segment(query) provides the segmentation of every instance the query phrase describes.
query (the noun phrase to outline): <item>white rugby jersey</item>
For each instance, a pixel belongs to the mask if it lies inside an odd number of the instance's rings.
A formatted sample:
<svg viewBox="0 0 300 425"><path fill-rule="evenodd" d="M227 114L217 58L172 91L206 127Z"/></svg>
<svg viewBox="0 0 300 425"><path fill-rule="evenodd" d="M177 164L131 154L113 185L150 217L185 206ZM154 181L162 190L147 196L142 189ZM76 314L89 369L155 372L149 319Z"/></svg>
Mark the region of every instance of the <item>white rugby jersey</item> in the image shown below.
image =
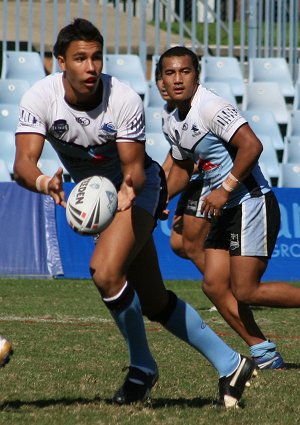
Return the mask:
<svg viewBox="0 0 300 425"><path fill-rule="evenodd" d="M105 175L118 186L123 181L116 143L135 141L145 142L145 122L143 104L140 96L129 87L115 78L102 73L103 93L102 102L95 109L88 111L79 111L71 107L64 99L65 93L62 81L62 73L47 76L47 77L39 81L26 92L21 101L19 122L16 133L38 133L44 135L57 152L63 164L75 181L79 181L83 178L97 174Z"/></svg>
<svg viewBox="0 0 300 425"><path fill-rule="evenodd" d="M176 160L192 159L198 166L210 190L215 189L220 186L232 169L236 151L234 147L229 144L230 140L238 129L247 122L235 108L224 99L203 87L200 84L193 98L191 107L185 119L181 120L178 114L178 110L171 114L165 122L164 129L166 135L172 145L172 155ZM258 163L253 169L251 174L230 194L230 198L224 208L232 207L251 197L259 196L271 190L260 169Z"/></svg>

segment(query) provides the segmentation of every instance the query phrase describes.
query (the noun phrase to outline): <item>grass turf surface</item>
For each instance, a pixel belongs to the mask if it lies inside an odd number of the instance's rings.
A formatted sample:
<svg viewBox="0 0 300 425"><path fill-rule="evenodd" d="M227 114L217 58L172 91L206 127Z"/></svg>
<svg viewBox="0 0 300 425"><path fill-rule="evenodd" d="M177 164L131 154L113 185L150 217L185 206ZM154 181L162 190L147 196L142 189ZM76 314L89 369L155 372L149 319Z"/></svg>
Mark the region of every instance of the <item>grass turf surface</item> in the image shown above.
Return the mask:
<svg viewBox="0 0 300 425"><path fill-rule="evenodd" d="M0 403L0 424L76 425L117 424L198 424L221 423L227 425L246 425L261 424L295 425L300 418L299 389L300 316L299 309L288 309L254 308L254 315L267 336L277 342L278 348L287 363L287 369L283 371L260 371L250 388L246 390L242 399L242 408L234 411L226 411L216 407L218 375L208 362L194 350L168 333L158 324L145 321L150 345L159 366L160 378L152 393L151 405L141 405L120 407L110 404L111 396L123 381L126 372L122 372L122 368L128 366L127 350L118 330L100 299L97 291L90 281L52 280L28 280L0 279L0 333L13 341L15 352L10 363L0 373L1 396ZM179 296L192 304L207 322L226 342L239 351L248 355L248 347L229 327L217 312L209 312L211 304L201 292L199 282L186 281L166 282Z"/></svg>

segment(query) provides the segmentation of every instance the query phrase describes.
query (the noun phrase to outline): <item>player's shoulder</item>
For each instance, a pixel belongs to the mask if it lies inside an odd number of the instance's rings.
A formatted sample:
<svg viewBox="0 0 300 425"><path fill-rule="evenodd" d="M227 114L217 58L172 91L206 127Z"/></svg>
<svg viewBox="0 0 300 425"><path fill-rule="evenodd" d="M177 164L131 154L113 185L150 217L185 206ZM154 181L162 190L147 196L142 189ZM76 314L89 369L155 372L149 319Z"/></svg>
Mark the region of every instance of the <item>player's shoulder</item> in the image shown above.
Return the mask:
<svg viewBox="0 0 300 425"><path fill-rule="evenodd" d="M218 95L204 87L200 85L196 95L195 103L194 103L198 113L199 113L204 121L213 119L220 111L224 110L233 109L237 109L232 105L226 99Z"/></svg>
<svg viewBox="0 0 300 425"><path fill-rule="evenodd" d="M56 96L61 92L60 87L62 83L61 80L61 73L57 73L55 74L51 74L34 83L27 91L24 95L22 99L28 100L27 101L37 96L39 97L40 101L48 99Z"/></svg>

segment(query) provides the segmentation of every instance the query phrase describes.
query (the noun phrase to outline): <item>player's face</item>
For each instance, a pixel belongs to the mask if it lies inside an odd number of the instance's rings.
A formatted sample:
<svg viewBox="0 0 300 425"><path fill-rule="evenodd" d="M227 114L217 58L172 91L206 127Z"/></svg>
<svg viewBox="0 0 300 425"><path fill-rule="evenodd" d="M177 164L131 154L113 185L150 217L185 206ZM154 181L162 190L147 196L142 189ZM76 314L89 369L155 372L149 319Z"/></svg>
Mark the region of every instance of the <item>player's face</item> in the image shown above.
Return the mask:
<svg viewBox="0 0 300 425"><path fill-rule="evenodd" d="M193 65L192 58L187 55L185 56L172 56L163 58L162 65L162 78L164 87L171 99L177 103L177 104L189 102L192 98L198 86L198 80L196 72Z"/></svg>
<svg viewBox="0 0 300 425"><path fill-rule="evenodd" d="M64 73L64 84L66 91L66 96L71 98L72 101L76 100L76 96L80 99L96 93L103 66L103 60L102 47L97 41L72 41L69 46L64 57L60 56L58 58L59 65Z"/></svg>

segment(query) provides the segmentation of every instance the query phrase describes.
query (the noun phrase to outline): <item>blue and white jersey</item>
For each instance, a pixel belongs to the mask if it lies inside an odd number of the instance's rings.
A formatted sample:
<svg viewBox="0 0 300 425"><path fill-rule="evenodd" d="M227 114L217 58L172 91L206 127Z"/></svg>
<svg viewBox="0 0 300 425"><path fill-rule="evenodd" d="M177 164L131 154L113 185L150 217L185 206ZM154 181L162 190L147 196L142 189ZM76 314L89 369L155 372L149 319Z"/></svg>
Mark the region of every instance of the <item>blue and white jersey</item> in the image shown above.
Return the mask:
<svg viewBox="0 0 300 425"><path fill-rule="evenodd" d="M235 158L236 150L229 142L239 128L247 122L236 109L225 100L200 85L193 99L191 107L185 119L181 120L177 110L169 116L165 123L164 130L167 137L172 145L172 156L177 160L192 159L197 165L202 174L206 186L211 190L218 188L222 183L230 172ZM267 181L263 175L258 164L256 164L251 173L230 195L230 197L224 208L229 208L239 204L248 198L260 196L271 190Z"/></svg>
<svg viewBox="0 0 300 425"><path fill-rule="evenodd" d="M73 108L65 101L65 92L62 80L62 73L57 73L40 80L27 91L21 100L19 121L16 133L37 133L43 135L52 145L57 152L63 164L73 178L75 182L92 175L102 175L108 177L118 187L123 178L117 148L117 143L139 141L145 144L145 121L143 104L140 96L129 87L115 78L108 75L102 74L101 78L103 87L103 94L101 102L96 108L88 111L80 111ZM146 157L146 167L151 159Z"/></svg>

